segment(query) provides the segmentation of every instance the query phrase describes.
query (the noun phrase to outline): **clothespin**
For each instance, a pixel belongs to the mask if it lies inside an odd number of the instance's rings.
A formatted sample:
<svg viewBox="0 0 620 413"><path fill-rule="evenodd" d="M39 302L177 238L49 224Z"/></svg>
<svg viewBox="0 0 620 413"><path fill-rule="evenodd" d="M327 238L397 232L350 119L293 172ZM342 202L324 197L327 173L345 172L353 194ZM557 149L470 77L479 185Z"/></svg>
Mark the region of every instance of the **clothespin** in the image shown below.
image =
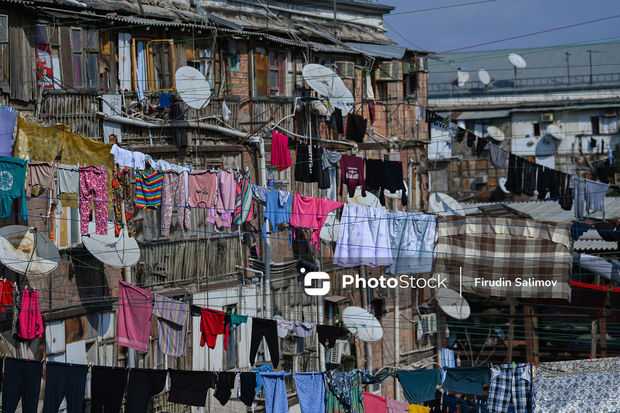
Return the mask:
<svg viewBox="0 0 620 413"><path fill-rule="evenodd" d="M512 368L515 368L516 366L516 364L513 360L512 364Z"/></svg>

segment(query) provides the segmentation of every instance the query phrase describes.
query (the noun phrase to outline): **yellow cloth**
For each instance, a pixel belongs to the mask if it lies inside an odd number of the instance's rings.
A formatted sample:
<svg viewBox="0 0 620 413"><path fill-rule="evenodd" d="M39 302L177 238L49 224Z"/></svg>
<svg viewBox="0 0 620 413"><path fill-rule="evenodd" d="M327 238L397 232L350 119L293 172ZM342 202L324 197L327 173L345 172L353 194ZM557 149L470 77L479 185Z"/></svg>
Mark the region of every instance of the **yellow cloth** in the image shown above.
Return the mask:
<svg viewBox="0 0 620 413"><path fill-rule="evenodd" d="M430 407L427 407L419 405L414 404L410 404L409 407L409 413L430 413L431 409Z"/></svg>
<svg viewBox="0 0 620 413"><path fill-rule="evenodd" d="M64 131L65 127L61 125L46 127L42 127L33 122L27 120L20 115L17 122L18 128L15 139L13 156L27 161L31 158L37 161L50 162L55 160L62 147Z"/></svg>

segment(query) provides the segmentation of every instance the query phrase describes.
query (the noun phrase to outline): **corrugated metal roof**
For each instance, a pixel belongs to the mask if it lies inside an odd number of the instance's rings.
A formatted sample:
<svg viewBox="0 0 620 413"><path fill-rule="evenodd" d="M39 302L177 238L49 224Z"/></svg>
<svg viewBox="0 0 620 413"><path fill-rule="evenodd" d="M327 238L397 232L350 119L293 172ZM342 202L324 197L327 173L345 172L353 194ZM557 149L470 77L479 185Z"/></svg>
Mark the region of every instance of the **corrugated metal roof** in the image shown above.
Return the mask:
<svg viewBox="0 0 620 413"><path fill-rule="evenodd" d="M361 52L367 53L373 56L384 58L393 59L402 59L407 49L408 48L400 46L394 45L386 45L365 43L349 42L344 42L347 46L352 48Z"/></svg>
<svg viewBox="0 0 620 413"><path fill-rule="evenodd" d="M585 240L579 239L573 243L574 251L612 251L617 249L617 243L605 241L601 239L597 240Z"/></svg>
<svg viewBox="0 0 620 413"><path fill-rule="evenodd" d="M360 52L351 49L347 49L339 46L334 45L330 45L314 42L307 42L310 48L315 51L328 53L347 54L359 54Z"/></svg>
<svg viewBox="0 0 620 413"><path fill-rule="evenodd" d="M494 111L483 111L467 112L463 112L455 118L459 120L481 119L502 118L510 116L510 111L506 110L498 110Z"/></svg>

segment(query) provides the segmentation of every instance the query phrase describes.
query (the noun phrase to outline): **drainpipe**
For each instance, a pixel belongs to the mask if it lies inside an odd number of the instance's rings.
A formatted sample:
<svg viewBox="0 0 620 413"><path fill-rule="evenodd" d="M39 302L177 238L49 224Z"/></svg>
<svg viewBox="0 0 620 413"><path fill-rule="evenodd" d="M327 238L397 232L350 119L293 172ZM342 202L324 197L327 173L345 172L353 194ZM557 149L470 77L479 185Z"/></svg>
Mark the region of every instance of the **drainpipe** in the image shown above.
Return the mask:
<svg viewBox="0 0 620 413"><path fill-rule="evenodd" d="M372 345L369 341L364 343L365 347L366 368L369 372L373 372L372 362ZM368 288L365 284L362 290L362 304L364 309L368 311ZM362 278L367 279L365 266L360 266L360 270Z"/></svg>
<svg viewBox="0 0 620 413"><path fill-rule="evenodd" d="M262 297L261 298L261 305L257 308L261 309L261 316L264 317L265 309L265 300L264 277L264 272L262 271L243 266L240 266L236 265L235 268L240 269L251 272L256 273L260 275L260 288ZM257 304L258 306L258 293L256 297Z"/></svg>
<svg viewBox="0 0 620 413"><path fill-rule="evenodd" d="M400 366L400 348L399 343L400 339L399 328L400 311L399 308L400 304L399 295L399 288L396 288L395 300L394 309L394 349L395 367L398 369ZM396 382L398 378L394 377L395 400L401 400L400 388L401 386ZM409 170L411 172L411 166Z"/></svg>

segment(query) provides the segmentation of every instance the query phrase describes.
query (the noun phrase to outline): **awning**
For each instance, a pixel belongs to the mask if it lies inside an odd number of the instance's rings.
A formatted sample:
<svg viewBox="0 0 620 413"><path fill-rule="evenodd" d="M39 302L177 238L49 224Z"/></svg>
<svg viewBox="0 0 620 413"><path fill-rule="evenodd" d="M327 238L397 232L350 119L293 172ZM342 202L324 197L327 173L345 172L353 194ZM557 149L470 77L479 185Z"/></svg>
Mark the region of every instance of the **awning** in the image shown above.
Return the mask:
<svg viewBox="0 0 620 413"><path fill-rule="evenodd" d="M349 42L345 42L346 45L351 48L364 53L377 57L392 59L402 59L407 49L408 48L400 46L394 45L385 45L365 43Z"/></svg>
<svg viewBox="0 0 620 413"><path fill-rule="evenodd" d="M325 301L330 302L336 304L340 303L344 301L348 300L348 298L343 296L337 295L329 295L324 297Z"/></svg>
<svg viewBox="0 0 620 413"><path fill-rule="evenodd" d="M483 111L467 112L463 112L455 118L461 120L475 120L479 119L481 120L495 118L504 118L510 116L510 111L506 110L499 110L495 111Z"/></svg>

